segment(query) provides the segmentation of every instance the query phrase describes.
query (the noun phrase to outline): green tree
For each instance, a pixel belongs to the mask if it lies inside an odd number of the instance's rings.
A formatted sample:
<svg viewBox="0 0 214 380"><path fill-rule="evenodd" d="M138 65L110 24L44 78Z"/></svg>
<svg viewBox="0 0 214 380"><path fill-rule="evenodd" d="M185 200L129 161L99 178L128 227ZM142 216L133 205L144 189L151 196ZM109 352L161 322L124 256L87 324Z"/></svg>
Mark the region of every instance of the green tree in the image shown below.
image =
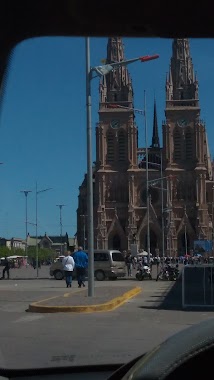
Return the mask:
<svg viewBox="0 0 214 380"><path fill-rule="evenodd" d="M11 251L11 255L24 256L25 256L25 250L20 248L12 248Z"/></svg>
<svg viewBox="0 0 214 380"><path fill-rule="evenodd" d="M7 257L12 255L11 251L8 247L4 246L0 246L0 257Z"/></svg>
<svg viewBox="0 0 214 380"><path fill-rule="evenodd" d="M38 248L38 258L39 260L43 260L52 259L54 256L55 258L55 251L54 251L50 249L42 248ZM29 247L28 250L28 257L32 259L36 259L36 247Z"/></svg>
<svg viewBox="0 0 214 380"><path fill-rule="evenodd" d="M53 250L45 248L41 248L40 250L39 248L39 259L42 260L47 260L53 258L54 252Z"/></svg>
<svg viewBox="0 0 214 380"><path fill-rule="evenodd" d="M28 247L27 254L29 258L36 258L36 247Z"/></svg>

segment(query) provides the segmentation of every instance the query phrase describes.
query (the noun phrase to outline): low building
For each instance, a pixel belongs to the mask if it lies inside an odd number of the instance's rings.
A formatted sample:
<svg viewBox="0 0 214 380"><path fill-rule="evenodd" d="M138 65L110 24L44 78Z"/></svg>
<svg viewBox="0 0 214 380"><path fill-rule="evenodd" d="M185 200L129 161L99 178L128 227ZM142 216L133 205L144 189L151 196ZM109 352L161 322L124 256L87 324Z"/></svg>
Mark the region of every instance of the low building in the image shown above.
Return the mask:
<svg viewBox="0 0 214 380"><path fill-rule="evenodd" d="M45 232L45 236L39 236L38 235L37 240L35 236L30 236L28 233L28 240L27 238L28 247L36 247L36 240L39 248L50 249L56 252L56 254L60 254L64 255L64 254L66 250L70 250L72 252L76 249L77 245L76 237L68 237L68 236L67 232L65 235L59 236L48 236Z"/></svg>

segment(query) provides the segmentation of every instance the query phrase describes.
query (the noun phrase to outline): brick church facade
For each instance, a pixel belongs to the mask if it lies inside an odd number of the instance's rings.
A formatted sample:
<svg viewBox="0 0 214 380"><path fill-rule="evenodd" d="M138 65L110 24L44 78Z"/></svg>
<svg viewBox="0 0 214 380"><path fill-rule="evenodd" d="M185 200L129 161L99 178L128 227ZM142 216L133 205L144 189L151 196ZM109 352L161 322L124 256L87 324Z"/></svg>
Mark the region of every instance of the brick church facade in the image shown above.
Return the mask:
<svg viewBox="0 0 214 380"><path fill-rule="evenodd" d="M207 134L204 122L200 118L200 111L198 89L198 81L195 75L190 52L189 39L174 39L172 43L172 54L169 72L166 81L166 95L165 118L162 127L162 134L163 146L160 146L157 118L156 105L154 103L154 113L152 142L148 149L149 202L147 202L146 175L146 164L145 147L138 147L138 128L135 122L134 111L132 81L125 65L101 79L99 90L99 121L96 127L96 159L93 172L94 184L94 247L100 249L113 248L123 250L130 249L130 244L137 243L139 248L147 249L147 229L149 219L150 245L150 251L154 254L158 248L161 253L164 239L165 254L175 255L184 253L185 248L192 249L194 240L199 239L212 239L213 235L212 221L213 217L213 181L212 164L209 151ZM79 194L77 214L77 242L87 248L87 175L84 179L79 189ZM122 39L117 37L108 38L107 53L107 62L124 60L124 50ZM127 108L112 108L112 104L122 106ZM146 210L149 203L149 218Z"/></svg>

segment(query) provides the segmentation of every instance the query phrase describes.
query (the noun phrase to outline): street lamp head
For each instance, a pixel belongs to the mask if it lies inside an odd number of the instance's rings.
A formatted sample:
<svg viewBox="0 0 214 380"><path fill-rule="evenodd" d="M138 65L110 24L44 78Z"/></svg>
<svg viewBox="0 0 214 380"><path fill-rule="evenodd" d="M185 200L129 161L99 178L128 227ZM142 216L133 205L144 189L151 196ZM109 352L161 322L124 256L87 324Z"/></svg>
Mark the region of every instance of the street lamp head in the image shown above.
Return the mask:
<svg viewBox="0 0 214 380"><path fill-rule="evenodd" d="M25 194L25 196L29 195L27 194L33 191L30 190L21 190L20 192Z"/></svg>
<svg viewBox="0 0 214 380"><path fill-rule="evenodd" d="M95 71L98 75L99 76L101 77L111 72L112 70L113 72L113 66L111 65L103 65L101 66L97 66L92 68L92 71Z"/></svg>
<svg viewBox="0 0 214 380"><path fill-rule="evenodd" d="M94 71L101 77L108 74L114 70L122 66L126 66L137 61L145 62L159 58L159 55L157 54L149 56L149 55L136 58L128 60L120 61L121 62L116 62L109 64L102 65L91 68L91 71Z"/></svg>
<svg viewBox="0 0 214 380"><path fill-rule="evenodd" d="M52 190L52 188L47 188L42 190L36 191L36 195L37 194L48 191L48 190Z"/></svg>

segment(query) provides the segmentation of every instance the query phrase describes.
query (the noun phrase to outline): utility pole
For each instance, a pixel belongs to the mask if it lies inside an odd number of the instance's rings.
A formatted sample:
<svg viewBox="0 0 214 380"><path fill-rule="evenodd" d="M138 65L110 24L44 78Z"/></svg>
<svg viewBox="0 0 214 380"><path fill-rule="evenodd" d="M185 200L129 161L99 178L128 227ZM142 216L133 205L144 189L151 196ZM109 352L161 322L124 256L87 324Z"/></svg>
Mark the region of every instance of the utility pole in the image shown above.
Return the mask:
<svg viewBox="0 0 214 380"><path fill-rule="evenodd" d="M63 204L59 204L55 206L59 207L60 215L60 252L61 256L63 255L62 244L62 207L66 206Z"/></svg>
<svg viewBox="0 0 214 380"><path fill-rule="evenodd" d="M91 93L91 80L92 78L90 62L90 38L86 37L86 72L86 107L87 129L87 202L88 224L88 254L89 258L88 281L88 296L93 297L94 295L94 233L93 200L93 170L92 166L93 162L92 157L92 116Z"/></svg>
<svg viewBox="0 0 214 380"><path fill-rule="evenodd" d="M212 255L214 255L214 186L212 186Z"/></svg>
<svg viewBox="0 0 214 380"><path fill-rule="evenodd" d="M24 193L25 197L25 219L26 235L25 251L25 255L27 258L27 253L28 249L27 245L28 231L28 194L33 191L29 190L22 190L19 192Z"/></svg>
<svg viewBox="0 0 214 380"><path fill-rule="evenodd" d="M36 264L37 280L39 276L39 258L38 241L38 194L51 190L53 188L47 188L42 190L38 190L37 181L36 184L36 224L35 222L36 228Z"/></svg>
<svg viewBox="0 0 214 380"><path fill-rule="evenodd" d="M172 204L172 184L171 182L173 177L174 177L173 175L169 175L168 178L167 185L167 189L168 197L167 195L168 200L168 204L169 220L169 245L170 261L171 263L172 252L173 246L173 242L172 227L174 226L174 222Z"/></svg>
<svg viewBox="0 0 214 380"><path fill-rule="evenodd" d="M171 259L171 209L170 194L169 181L169 177L167 180L167 209L169 210L168 215L168 228L167 239L168 245L167 243L168 247L167 245L168 252L170 256L170 261Z"/></svg>
<svg viewBox="0 0 214 380"><path fill-rule="evenodd" d="M163 172L163 153L161 149L161 203L162 223L162 259L164 264L165 250L165 241L164 224L164 195Z"/></svg>
<svg viewBox="0 0 214 380"><path fill-rule="evenodd" d="M85 251L86 247L86 219L87 215L83 214L85 215L81 215L79 216L83 218L83 248Z"/></svg>
<svg viewBox="0 0 214 380"><path fill-rule="evenodd" d="M188 253L187 240L187 215L186 210L186 206L185 204L184 209L185 225L184 224L185 230L185 252L186 258Z"/></svg>
<svg viewBox="0 0 214 380"><path fill-rule="evenodd" d="M148 265L150 262L150 204L149 185L149 170L148 147L148 133L147 126L146 107L146 92L144 89L144 110L145 130L145 140L146 160L146 189L147 209L147 243L148 261Z"/></svg>

